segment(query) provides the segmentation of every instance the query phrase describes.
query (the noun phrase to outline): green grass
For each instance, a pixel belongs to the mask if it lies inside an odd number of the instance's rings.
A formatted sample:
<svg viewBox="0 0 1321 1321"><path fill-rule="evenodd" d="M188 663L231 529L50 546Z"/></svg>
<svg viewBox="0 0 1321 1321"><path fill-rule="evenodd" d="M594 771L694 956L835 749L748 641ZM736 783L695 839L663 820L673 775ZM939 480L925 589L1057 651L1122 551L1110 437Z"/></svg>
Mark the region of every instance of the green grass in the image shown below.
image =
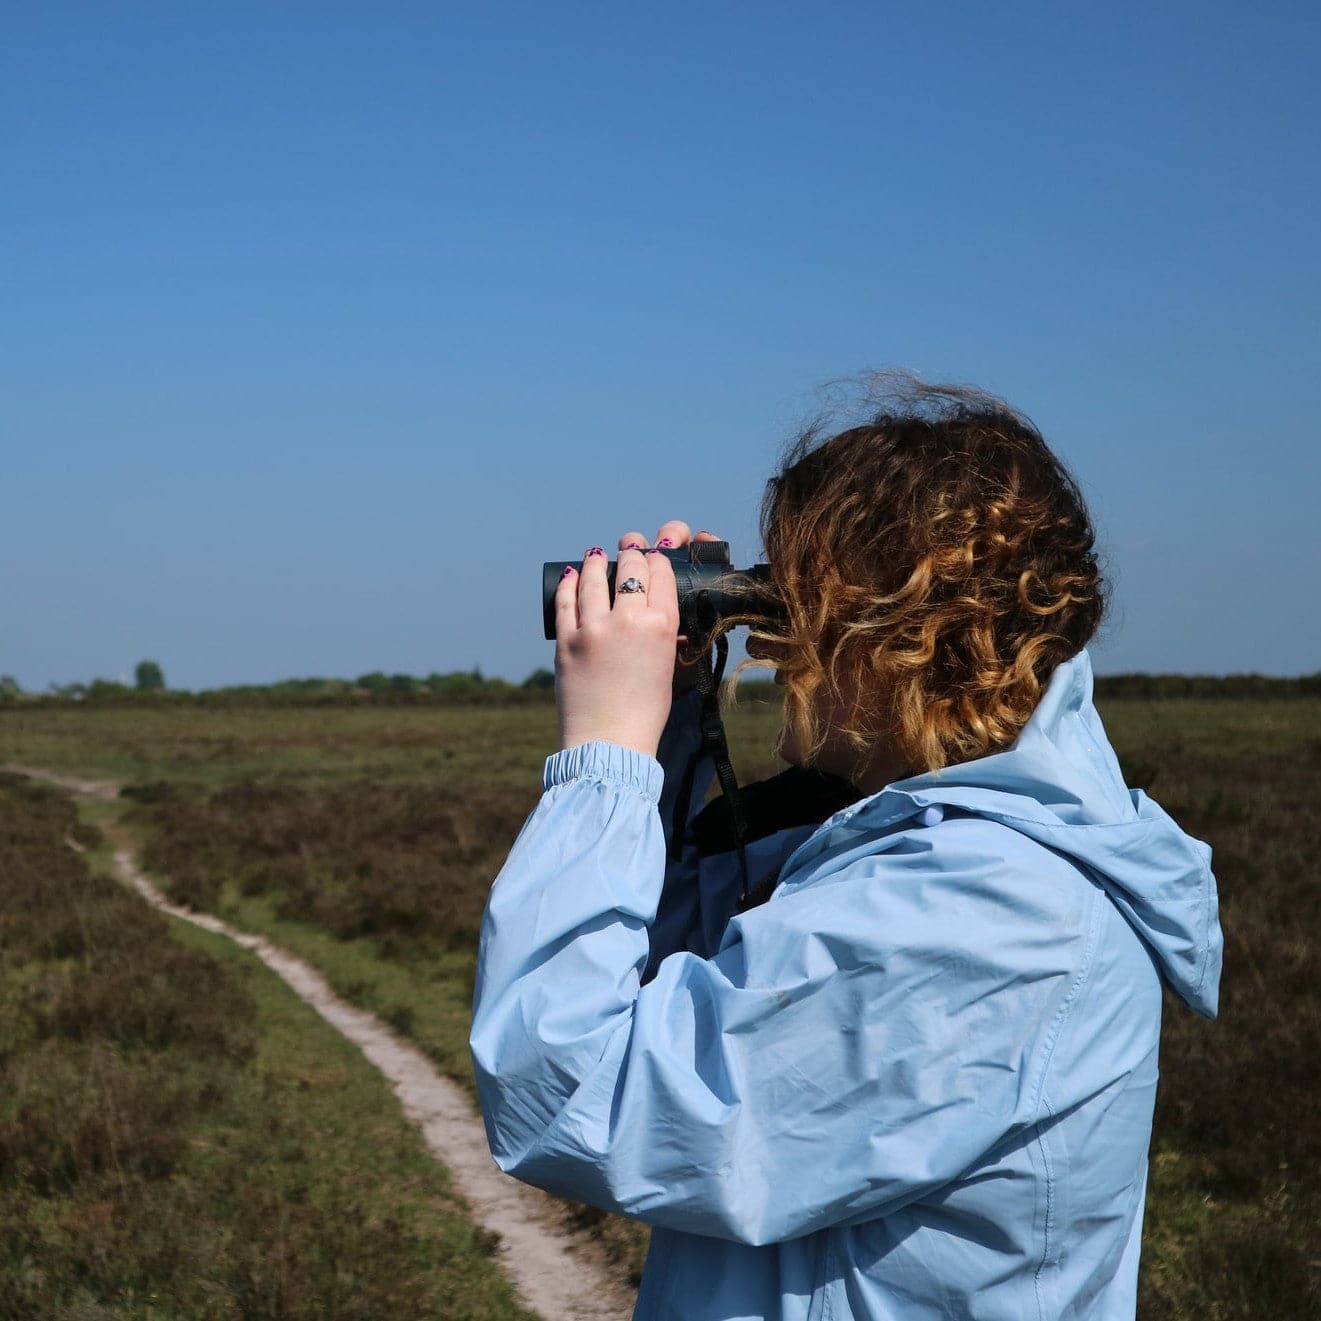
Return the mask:
<svg viewBox="0 0 1321 1321"><path fill-rule="evenodd" d="M548 703L516 707L432 707L220 709L173 707L58 709L0 707L0 763L16 763L125 781L163 778L215 786L245 776L311 778L318 782L362 778L396 780L422 776L461 783L474 774L484 783L516 782L554 738L555 712Z"/></svg>
<svg viewBox="0 0 1321 1321"><path fill-rule="evenodd" d="M1100 709L1116 749L1170 760L1186 753L1231 761L1245 754L1265 752L1276 754L1314 751L1321 739L1321 699L1301 698L1294 700L1124 700L1101 704Z"/></svg>
<svg viewBox="0 0 1321 1321"><path fill-rule="evenodd" d="M462 785L525 787L534 782L542 758L556 746L556 715L550 703L535 703L512 707L440 706L210 709L187 707L91 708L0 706L0 763L28 764L52 770L124 781L163 779L213 786L247 777L323 783L359 779L395 781L413 778ZM763 773L772 763L771 747L778 724L777 709L759 702L744 702L731 723L731 738L741 773Z"/></svg>

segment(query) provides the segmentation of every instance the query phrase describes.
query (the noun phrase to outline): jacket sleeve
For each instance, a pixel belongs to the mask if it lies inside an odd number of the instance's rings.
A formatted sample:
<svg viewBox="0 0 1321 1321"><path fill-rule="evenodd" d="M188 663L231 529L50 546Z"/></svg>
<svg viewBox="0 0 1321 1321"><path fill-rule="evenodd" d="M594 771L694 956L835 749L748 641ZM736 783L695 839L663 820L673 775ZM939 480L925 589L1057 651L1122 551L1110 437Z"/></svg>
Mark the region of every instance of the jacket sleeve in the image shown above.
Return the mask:
<svg viewBox="0 0 1321 1321"><path fill-rule="evenodd" d="M1064 998L1077 952L1067 940L1043 941L1041 924L1059 915L1034 913L1030 896L1006 919L1002 861L974 842L935 854L918 828L886 838L887 847L731 920L721 948L710 960L680 953L664 960L650 983L640 983L664 873L664 840L656 807L663 776L655 760L600 742L558 754L547 761L546 792L493 886L483 924L471 1042L490 1147L500 1168L549 1191L674 1229L758 1244L881 1216L954 1179L1036 1117L1041 1029Z"/></svg>

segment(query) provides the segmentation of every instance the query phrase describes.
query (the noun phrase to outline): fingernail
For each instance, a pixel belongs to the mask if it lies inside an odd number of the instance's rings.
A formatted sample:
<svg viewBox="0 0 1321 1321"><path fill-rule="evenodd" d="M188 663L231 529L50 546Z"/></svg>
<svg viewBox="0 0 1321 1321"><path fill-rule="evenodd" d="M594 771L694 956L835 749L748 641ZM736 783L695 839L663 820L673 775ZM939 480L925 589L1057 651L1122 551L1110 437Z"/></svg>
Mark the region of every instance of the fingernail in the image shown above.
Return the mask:
<svg viewBox="0 0 1321 1321"><path fill-rule="evenodd" d="M702 529L695 535L702 536L709 536L714 535L708 531L710 530Z"/></svg>
<svg viewBox="0 0 1321 1321"><path fill-rule="evenodd" d="M572 575L575 571L573 565L566 565L563 570L561 577L566 578Z"/></svg>
<svg viewBox="0 0 1321 1321"><path fill-rule="evenodd" d="M674 541L669 538L663 538L658 540L657 547L674 547Z"/></svg>
<svg viewBox="0 0 1321 1321"><path fill-rule="evenodd" d="M634 542L625 546L625 549L643 550L644 548L641 544Z"/></svg>
<svg viewBox="0 0 1321 1321"><path fill-rule="evenodd" d="M589 549L586 554L589 556L602 556L606 553L602 547L597 546Z"/></svg>
<svg viewBox="0 0 1321 1321"><path fill-rule="evenodd" d="M660 553L658 546L657 547L649 548L644 551L644 554L651 555Z"/></svg>

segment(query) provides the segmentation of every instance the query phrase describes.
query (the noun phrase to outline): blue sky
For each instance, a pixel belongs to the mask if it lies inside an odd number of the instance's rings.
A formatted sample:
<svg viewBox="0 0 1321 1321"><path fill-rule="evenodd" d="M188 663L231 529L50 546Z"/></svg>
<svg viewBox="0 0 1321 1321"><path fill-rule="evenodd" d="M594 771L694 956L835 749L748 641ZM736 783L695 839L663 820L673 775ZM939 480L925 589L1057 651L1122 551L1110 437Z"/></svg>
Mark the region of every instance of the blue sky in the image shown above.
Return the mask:
<svg viewBox="0 0 1321 1321"><path fill-rule="evenodd" d="M470 668L517 678L550 659L538 627L539 564L675 515L730 536L739 559L754 559L760 487L824 381L886 364L990 387L1030 414L1080 477L1101 527L1116 603L1096 651L1098 669L1296 673L1321 669L1318 425L1321 12L1315 5L793 4L59 4L11 10L0 47L0 556L0 668L30 687L127 672L146 655L188 687L301 675Z"/></svg>

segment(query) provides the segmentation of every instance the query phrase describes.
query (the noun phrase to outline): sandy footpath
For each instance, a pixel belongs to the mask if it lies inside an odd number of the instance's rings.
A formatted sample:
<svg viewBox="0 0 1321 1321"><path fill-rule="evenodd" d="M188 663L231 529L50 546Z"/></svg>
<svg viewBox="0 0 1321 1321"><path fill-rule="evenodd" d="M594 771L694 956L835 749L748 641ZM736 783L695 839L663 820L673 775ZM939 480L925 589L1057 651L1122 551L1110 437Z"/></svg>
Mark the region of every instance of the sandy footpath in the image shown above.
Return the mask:
<svg viewBox="0 0 1321 1321"><path fill-rule="evenodd" d="M171 904L143 873L123 839L115 839L114 867L119 877L159 911L226 937L255 954L342 1035L354 1043L393 1086L407 1116L418 1125L432 1154L446 1167L477 1223L500 1236L497 1260L525 1306L548 1321L624 1321L632 1314L633 1298L609 1270L594 1240L564 1227L562 1210L548 1197L502 1174L490 1158L483 1126L465 1092L440 1074L424 1055L372 1015L341 1000L313 967L259 936L240 931L219 918ZM47 781L80 796L113 801L118 786L14 765L1 769Z"/></svg>

